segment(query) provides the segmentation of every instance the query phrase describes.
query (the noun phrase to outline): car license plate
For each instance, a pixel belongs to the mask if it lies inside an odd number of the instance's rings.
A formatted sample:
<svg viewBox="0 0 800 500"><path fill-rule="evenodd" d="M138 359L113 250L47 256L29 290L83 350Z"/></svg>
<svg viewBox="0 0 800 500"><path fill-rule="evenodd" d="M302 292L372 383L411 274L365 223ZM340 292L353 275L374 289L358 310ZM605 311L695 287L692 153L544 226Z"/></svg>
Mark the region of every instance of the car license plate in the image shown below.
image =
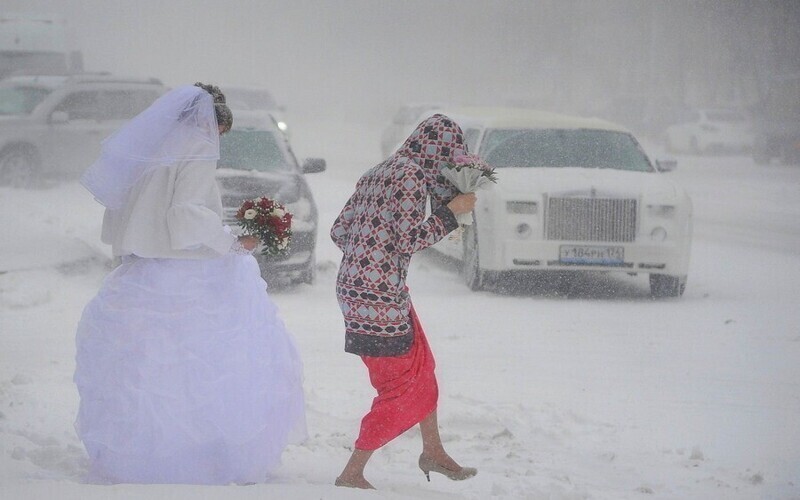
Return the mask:
<svg viewBox="0 0 800 500"><path fill-rule="evenodd" d="M562 245L560 248L560 254L559 258L560 262L567 264L606 265L615 265L624 263L624 247L618 246L597 246L575 245Z"/></svg>

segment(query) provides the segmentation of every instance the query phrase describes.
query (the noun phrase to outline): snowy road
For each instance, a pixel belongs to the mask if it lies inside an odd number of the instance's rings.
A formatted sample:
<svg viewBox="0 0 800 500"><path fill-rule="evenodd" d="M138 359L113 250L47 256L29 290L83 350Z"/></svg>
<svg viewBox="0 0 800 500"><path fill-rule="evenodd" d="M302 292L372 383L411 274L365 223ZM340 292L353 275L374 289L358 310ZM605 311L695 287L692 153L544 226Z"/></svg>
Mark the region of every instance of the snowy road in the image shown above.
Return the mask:
<svg viewBox="0 0 800 500"><path fill-rule="evenodd" d="M461 283L455 266L427 253L414 258L408 282L436 358L441 390L440 421L446 446L457 460L480 469L477 478L454 484L438 476L427 483L415 464L421 446L415 429L377 453L366 473L379 492L367 493L333 488L332 482L349 453L361 417L373 395L360 360L342 351L343 334L332 286L339 254L325 234L353 185L358 170L332 154L327 173L309 177L321 211L318 284L273 291L286 322L295 335L305 362L310 438L306 444L289 448L275 482L247 487L97 486L80 484L86 460L72 428L78 396L72 383L74 329L82 308L97 289L104 273L104 248L98 242L101 211L76 183L42 191L0 190L0 267L10 271L0 275L0 498L9 498L254 498L692 498L703 499L800 498L800 287L800 169L776 165L759 167L746 158L680 158L675 177L691 192L695 208L695 234L689 283L681 300L650 301L646 277L587 277L574 283L568 295L556 295L546 286L519 285L494 292L471 293Z"/></svg>

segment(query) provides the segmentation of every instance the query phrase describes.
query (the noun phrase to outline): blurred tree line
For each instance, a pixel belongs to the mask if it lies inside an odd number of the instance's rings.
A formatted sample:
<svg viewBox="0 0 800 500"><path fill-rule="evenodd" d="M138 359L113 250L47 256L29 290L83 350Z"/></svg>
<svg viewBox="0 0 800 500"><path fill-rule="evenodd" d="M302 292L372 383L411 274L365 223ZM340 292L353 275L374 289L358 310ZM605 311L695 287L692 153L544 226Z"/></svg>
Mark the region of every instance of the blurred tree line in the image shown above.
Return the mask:
<svg viewBox="0 0 800 500"><path fill-rule="evenodd" d="M616 103L616 107L714 106L718 105L747 107L757 102L771 79L776 76L800 72L800 0L539 0L531 3L497 3L499 21L509 33L524 33L508 50L520 51L522 43L527 47L520 60L532 76L529 97L532 105L584 113L606 108Z"/></svg>

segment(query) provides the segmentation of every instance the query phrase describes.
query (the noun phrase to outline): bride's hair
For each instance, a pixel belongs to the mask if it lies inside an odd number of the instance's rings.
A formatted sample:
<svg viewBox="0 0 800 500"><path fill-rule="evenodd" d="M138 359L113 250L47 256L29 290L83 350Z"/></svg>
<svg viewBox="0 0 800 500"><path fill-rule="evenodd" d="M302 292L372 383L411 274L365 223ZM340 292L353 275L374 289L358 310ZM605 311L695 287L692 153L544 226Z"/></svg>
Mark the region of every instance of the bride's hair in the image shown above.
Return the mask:
<svg viewBox="0 0 800 500"><path fill-rule="evenodd" d="M217 123L223 127L223 132L227 132L231 129L233 122L233 115L230 109L226 104L226 100L225 96L218 86L196 82L195 86L200 87L211 95L213 99Z"/></svg>

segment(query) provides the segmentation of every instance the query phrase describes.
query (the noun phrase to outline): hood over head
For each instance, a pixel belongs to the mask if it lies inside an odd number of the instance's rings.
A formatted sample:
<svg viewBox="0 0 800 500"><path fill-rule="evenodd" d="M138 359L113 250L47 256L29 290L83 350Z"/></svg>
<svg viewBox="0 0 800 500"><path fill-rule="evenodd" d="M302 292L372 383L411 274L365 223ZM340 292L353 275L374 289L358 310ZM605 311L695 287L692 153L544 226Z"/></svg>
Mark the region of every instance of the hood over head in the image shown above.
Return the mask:
<svg viewBox="0 0 800 500"><path fill-rule="evenodd" d="M447 116L440 114L435 114L420 123L390 160L394 160L400 157L405 157L422 167L425 173L427 186L434 210L440 205L450 200L458 194L458 190L447 180L440 173L443 164L454 162L455 157L468 152L463 133L459 125Z"/></svg>

